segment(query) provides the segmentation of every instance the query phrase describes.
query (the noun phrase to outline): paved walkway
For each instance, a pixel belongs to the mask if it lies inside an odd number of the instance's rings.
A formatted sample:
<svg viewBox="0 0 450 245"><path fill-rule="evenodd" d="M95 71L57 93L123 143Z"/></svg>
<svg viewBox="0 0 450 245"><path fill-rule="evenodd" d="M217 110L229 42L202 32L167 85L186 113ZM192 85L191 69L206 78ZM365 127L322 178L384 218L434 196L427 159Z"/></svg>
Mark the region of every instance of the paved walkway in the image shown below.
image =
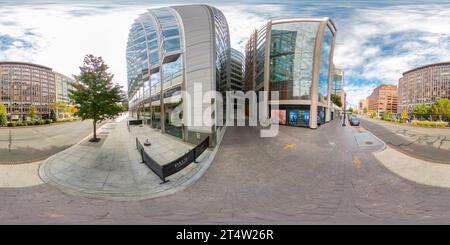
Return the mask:
<svg viewBox="0 0 450 245"><path fill-rule="evenodd" d="M450 128L428 128L412 126L401 124L366 118L361 118L361 126L362 126L374 134L385 142L390 146L404 153L426 161L433 161L443 163L450 163Z"/></svg>
<svg viewBox="0 0 450 245"><path fill-rule="evenodd" d="M450 165L446 164L440 164L422 160L414 158L397 151L390 147L388 147L383 151L381 151L374 154L379 161L390 170L395 173L404 178L421 184L440 187L450 188Z"/></svg>
<svg viewBox="0 0 450 245"><path fill-rule="evenodd" d="M24 164L17 164L5 165L7 164L0 165L0 188L4 188L6 187L10 188L25 187L39 185L43 183L38 174L38 170L41 163L41 161L36 162Z"/></svg>
<svg viewBox="0 0 450 245"><path fill-rule="evenodd" d="M0 223L95 224L330 224L336 223L367 224L393 224L450 223L450 189L419 184L401 177L389 170L374 157L373 153L381 151L385 148L368 136L357 136L365 132L356 127L341 127L339 120L320 126L317 130L281 126L279 135L274 138L260 138L258 129L243 127L229 127L212 164L201 178L188 188L173 195L141 201L119 202L68 195L49 185L42 185L24 188L0 188ZM365 144L364 141L374 141L374 144ZM356 138L362 139L359 145Z"/></svg>
<svg viewBox="0 0 450 245"><path fill-rule="evenodd" d="M92 132L92 123L91 119L86 121L81 121L38 126L20 127L8 128L10 127L0 127L0 164L23 163L41 161L75 144Z"/></svg>
<svg viewBox="0 0 450 245"><path fill-rule="evenodd" d="M212 159L211 150L206 150L199 158L200 164L193 163L181 171L167 178L170 182L162 184L160 178L149 169L146 165L141 163L141 157L136 148L135 139L137 135L141 141L149 138L153 144L145 150L159 163L164 164L175 159L194 147L194 145L187 144L155 131L147 127L131 127L131 134L127 129L126 121L123 117L114 122L107 123L100 128L98 134L101 139L100 143L90 143L87 138L80 143L64 151L49 158L40 168L40 176L45 182L58 188L65 192L75 195L118 200L138 200L171 194L185 188L198 179L208 166Z"/></svg>

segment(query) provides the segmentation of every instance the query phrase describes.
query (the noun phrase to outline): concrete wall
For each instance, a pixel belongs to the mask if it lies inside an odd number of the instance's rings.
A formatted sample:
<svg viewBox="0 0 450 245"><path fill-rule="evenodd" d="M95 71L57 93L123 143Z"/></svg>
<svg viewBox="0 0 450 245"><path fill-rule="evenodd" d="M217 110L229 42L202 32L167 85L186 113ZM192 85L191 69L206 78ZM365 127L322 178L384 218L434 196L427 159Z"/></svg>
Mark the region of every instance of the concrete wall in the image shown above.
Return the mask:
<svg viewBox="0 0 450 245"><path fill-rule="evenodd" d="M173 6L172 8L176 10L182 22L182 28L184 31L184 41L185 85L184 83L185 91L191 95L191 103L188 102L188 98L183 95L184 112L183 119L188 131L207 133L212 133L212 127L207 125L199 126L192 126L193 122L196 125L200 123L203 124L203 113L211 104L202 102L203 94L207 91L215 90L215 84L214 45L214 24L210 11L206 6L200 5L194 6ZM186 112L190 106L191 116ZM192 136L192 134L188 134L188 141ZM209 112L209 117L205 116L211 121L211 117ZM188 124L189 120L191 121L191 125Z"/></svg>

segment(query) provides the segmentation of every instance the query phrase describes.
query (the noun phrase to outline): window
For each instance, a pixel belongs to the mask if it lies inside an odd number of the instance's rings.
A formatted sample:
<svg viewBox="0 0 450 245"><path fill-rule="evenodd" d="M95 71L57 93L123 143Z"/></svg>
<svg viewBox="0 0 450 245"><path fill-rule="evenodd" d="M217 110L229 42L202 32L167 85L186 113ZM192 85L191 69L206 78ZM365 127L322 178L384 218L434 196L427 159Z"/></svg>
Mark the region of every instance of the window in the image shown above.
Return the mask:
<svg viewBox="0 0 450 245"><path fill-rule="evenodd" d="M165 40L164 45L164 49L165 47L166 52L170 52L175 51L180 49L180 42L179 38L174 38L176 39Z"/></svg>
<svg viewBox="0 0 450 245"><path fill-rule="evenodd" d="M170 37L177 36L179 35L179 31L178 28L173 29L165 30L163 32L163 36L166 38Z"/></svg>

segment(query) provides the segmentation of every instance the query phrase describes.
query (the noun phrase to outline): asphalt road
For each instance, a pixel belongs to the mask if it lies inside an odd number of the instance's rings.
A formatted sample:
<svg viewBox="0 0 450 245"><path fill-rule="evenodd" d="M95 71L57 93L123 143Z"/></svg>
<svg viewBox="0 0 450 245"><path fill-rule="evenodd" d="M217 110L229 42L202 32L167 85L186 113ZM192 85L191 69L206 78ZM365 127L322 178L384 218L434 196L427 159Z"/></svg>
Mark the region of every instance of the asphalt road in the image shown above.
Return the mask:
<svg viewBox="0 0 450 245"><path fill-rule="evenodd" d="M30 162L44 159L56 153L65 149L78 142L92 132L92 123L91 119L86 121L81 121L55 124L29 127L16 127L12 128L6 127L0 128L0 164L9 163L15 163Z"/></svg>
<svg viewBox="0 0 450 245"><path fill-rule="evenodd" d="M359 118L362 126L384 141L387 144L395 149L411 156L419 158L424 160L450 164L450 149L440 147L444 144L450 144L450 129L434 128L420 128L404 125L396 125L392 123L379 121L369 120L363 118ZM408 137L401 136L402 134Z"/></svg>
<svg viewBox="0 0 450 245"><path fill-rule="evenodd" d="M44 223L58 224L63 223L92 224L293 224L356 223L360 224L439 223L450 223L450 189L426 186L411 182L392 173L376 160L371 152L383 150L383 144L374 144L373 139L361 133L357 127L342 127L338 120L314 130L291 127L281 127L279 135L274 138L260 138L256 128L229 127L213 163L203 176L194 184L184 191L168 196L149 200L129 202L120 202L66 195L55 188L45 185L23 188L0 188L0 223Z"/></svg>

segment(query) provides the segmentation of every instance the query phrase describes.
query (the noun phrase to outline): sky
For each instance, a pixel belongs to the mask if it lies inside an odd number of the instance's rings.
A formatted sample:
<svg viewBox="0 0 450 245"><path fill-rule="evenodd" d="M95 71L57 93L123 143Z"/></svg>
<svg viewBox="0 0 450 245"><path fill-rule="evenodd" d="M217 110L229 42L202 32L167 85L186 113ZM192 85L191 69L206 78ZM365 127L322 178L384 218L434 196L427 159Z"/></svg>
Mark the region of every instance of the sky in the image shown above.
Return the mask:
<svg viewBox="0 0 450 245"><path fill-rule="evenodd" d="M131 1L107 0L90 1L82 0L0 0L0 61L27 61L51 67L56 71L70 76L78 73L85 54L91 53L102 57L110 67L110 71L115 75L114 81L126 87L126 65L125 52L129 28L138 15L151 8L182 4L199 3L209 4L218 8L225 14L230 30L232 47L242 51L250 33L271 18L314 16L329 16L337 26L336 46L334 56L335 66L345 70L345 88L350 106L356 106L359 100L367 97L378 84L397 84L403 72L421 65L450 60L450 0L412 1L365 1L347 0L343 1L305 0L206 1L201 2L136 0Z"/></svg>

